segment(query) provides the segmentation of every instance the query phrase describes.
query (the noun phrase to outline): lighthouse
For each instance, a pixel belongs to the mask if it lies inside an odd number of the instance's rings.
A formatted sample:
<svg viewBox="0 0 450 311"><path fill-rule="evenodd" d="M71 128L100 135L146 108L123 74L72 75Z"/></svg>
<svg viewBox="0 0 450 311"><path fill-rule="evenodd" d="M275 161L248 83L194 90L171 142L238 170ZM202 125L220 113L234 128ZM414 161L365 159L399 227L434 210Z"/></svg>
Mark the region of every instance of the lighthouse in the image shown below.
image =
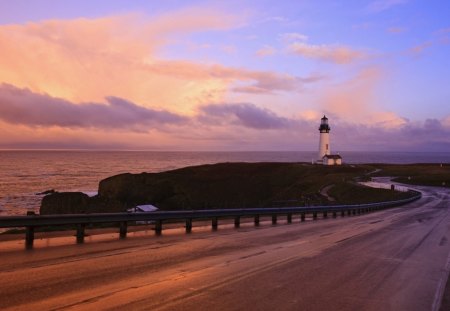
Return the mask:
<svg viewBox="0 0 450 311"><path fill-rule="evenodd" d="M319 146L318 161L322 161L324 156L326 155L330 155L330 139L329 137L330 127L328 123L328 118L324 115L321 121L319 129L320 133Z"/></svg>
<svg viewBox="0 0 450 311"><path fill-rule="evenodd" d="M342 157L338 154L334 154L336 155L331 154L330 145L330 140L329 136L330 128L328 121L328 118L324 115L321 121L319 129L320 134L319 143L319 150L317 163L325 165L342 165Z"/></svg>

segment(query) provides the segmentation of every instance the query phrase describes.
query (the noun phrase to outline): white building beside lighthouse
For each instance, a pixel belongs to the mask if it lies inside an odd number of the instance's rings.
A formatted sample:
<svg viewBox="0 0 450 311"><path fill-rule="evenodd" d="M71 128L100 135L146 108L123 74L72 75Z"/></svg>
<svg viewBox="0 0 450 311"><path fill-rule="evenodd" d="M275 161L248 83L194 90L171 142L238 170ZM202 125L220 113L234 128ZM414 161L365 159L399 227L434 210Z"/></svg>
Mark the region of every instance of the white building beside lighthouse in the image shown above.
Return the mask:
<svg viewBox="0 0 450 311"><path fill-rule="evenodd" d="M342 157L339 155L335 155L331 154L330 143L330 127L328 122L328 118L324 115L322 119L321 118L321 123L319 129L320 134L319 143L319 148L317 164L318 163L325 165L342 165Z"/></svg>

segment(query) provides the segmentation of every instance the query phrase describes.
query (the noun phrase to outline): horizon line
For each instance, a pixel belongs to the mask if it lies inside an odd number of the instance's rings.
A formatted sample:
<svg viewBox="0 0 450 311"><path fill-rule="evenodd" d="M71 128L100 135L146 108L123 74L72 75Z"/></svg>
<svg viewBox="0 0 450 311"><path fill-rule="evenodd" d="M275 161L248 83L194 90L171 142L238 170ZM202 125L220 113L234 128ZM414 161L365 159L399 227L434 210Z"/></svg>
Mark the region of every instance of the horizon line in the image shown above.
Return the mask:
<svg viewBox="0 0 450 311"><path fill-rule="evenodd" d="M7 151L64 151L87 152L168 152L191 153L220 153L229 152L234 153L257 152L302 152L307 152L316 153L318 150L165 150L157 149L159 150L143 149L103 149L81 148L13 148L0 148L0 152ZM389 151L385 150L342 150L332 154L339 154L347 152L378 153L450 153L450 150L446 151L422 151L400 150L393 150Z"/></svg>

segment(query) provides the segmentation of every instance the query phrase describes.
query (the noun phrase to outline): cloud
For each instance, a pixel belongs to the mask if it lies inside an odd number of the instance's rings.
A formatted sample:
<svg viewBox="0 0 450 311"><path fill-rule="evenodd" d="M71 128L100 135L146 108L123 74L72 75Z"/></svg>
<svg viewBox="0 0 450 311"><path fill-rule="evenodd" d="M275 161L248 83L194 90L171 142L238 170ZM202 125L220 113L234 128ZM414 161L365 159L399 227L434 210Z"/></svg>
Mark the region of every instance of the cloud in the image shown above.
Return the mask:
<svg viewBox="0 0 450 311"><path fill-rule="evenodd" d="M159 55L160 49L167 45L196 32L220 31L233 28L241 23L242 17L235 17L225 12L202 9L189 9L157 15L151 17L137 14L129 14L91 19L82 18L70 20L50 20L19 25L0 25L0 82L8 83L20 88L26 88L35 93L43 93L75 103L86 102L103 102L106 95L112 95L144 106L148 104L155 105L148 108L174 111L186 115L190 115L197 105L226 100L225 96L231 92L254 94L270 94L281 91L302 91L304 84L320 80L320 76L310 77L301 77L270 71L261 71L225 66L219 64L179 60L162 59ZM228 52L233 52L233 47L227 47Z"/></svg>
<svg viewBox="0 0 450 311"><path fill-rule="evenodd" d="M198 8L172 12L151 16L136 14L126 14L92 19L82 18L67 20L48 20L23 24L7 25L0 25L0 81L40 93L44 92L52 96L75 102L102 101L106 94L128 99L133 102L146 103L150 99L161 107L175 108L184 113L189 112L197 104L211 100L212 95L219 101L231 82L217 79L206 81L186 80L164 73L147 70L147 65L158 61L160 48L197 32L221 31L237 27L242 24L242 17L215 10ZM203 65L191 62L193 67L197 66L203 68Z"/></svg>
<svg viewBox="0 0 450 311"><path fill-rule="evenodd" d="M366 10L371 13L379 13L383 11L387 10L395 6L403 4L405 4L410 0L376 0L378 1L373 1L367 5Z"/></svg>
<svg viewBox="0 0 450 311"><path fill-rule="evenodd" d="M450 129L450 115L448 116L442 120L442 125L449 129Z"/></svg>
<svg viewBox="0 0 450 311"><path fill-rule="evenodd" d="M284 33L279 35L280 39L285 42L298 41L306 41L308 40L308 36L305 35L300 33L292 32L294 33Z"/></svg>
<svg viewBox="0 0 450 311"><path fill-rule="evenodd" d="M283 115L251 103L233 103L200 105L193 116L182 116L167 111L142 107L123 99L108 96L106 102L75 104L66 100L56 98L3 84L0 88L0 135L2 148L49 148L128 149L177 150L313 150L317 148L318 134L317 127L323 111L300 111L297 117ZM441 120L429 119L424 122L411 122L392 113L380 112L364 115L354 114L347 118L347 113L343 111L339 114L326 110L332 126L332 150L373 150L382 151L403 150L418 151L424 149L436 151L450 151L450 116ZM343 92L358 86L357 79L368 79L362 85L366 84L372 79L376 79L376 72L361 72ZM349 105L349 109L358 111L357 107ZM364 94L364 86L359 90Z"/></svg>
<svg viewBox="0 0 450 311"><path fill-rule="evenodd" d="M208 105L200 107L201 116L200 119L204 122L215 124L224 122L242 126L254 129L277 129L289 127L290 122L288 119L279 116L267 109L261 108L249 103L239 103L237 104L220 104Z"/></svg>
<svg viewBox="0 0 450 311"><path fill-rule="evenodd" d="M228 54L236 54L237 50L238 50L236 46L232 45L224 45L219 48L225 53Z"/></svg>
<svg viewBox="0 0 450 311"><path fill-rule="evenodd" d="M281 16L271 16L267 17L262 20L261 19L261 23L273 22L278 23L284 23L289 21L289 19L285 17Z"/></svg>
<svg viewBox="0 0 450 311"><path fill-rule="evenodd" d="M235 92L267 94L279 91L300 91L305 84L317 82L325 78L319 74L303 77L299 77L286 74L269 71L258 71L241 68L227 67L216 64L198 64L186 61L156 61L146 65L144 70L161 75L166 75L184 80L199 81L215 81L229 85L231 90Z"/></svg>
<svg viewBox="0 0 450 311"><path fill-rule="evenodd" d="M378 106L376 88L383 79L385 75L383 68L376 66L369 66L361 69L354 75L346 80L336 84L328 86L325 91L321 92L321 97L319 104L327 113L331 113L346 121L357 124L358 120L364 120L365 123L369 122L370 126L376 124L380 125L385 121L393 125L392 116L379 111Z"/></svg>
<svg viewBox="0 0 450 311"><path fill-rule="evenodd" d="M441 44L446 45L450 44L450 28L442 28L435 32L434 31L434 36L436 37L438 42Z"/></svg>
<svg viewBox="0 0 450 311"><path fill-rule="evenodd" d="M364 57L366 55L359 51L351 49L350 47L339 45L314 45L300 42L296 42L289 45L288 49L293 53L307 58L317 59L323 61L331 62L337 64L348 64Z"/></svg>
<svg viewBox="0 0 450 311"><path fill-rule="evenodd" d="M411 55L415 56L419 56L419 55L423 54L424 51L432 46L434 44L430 41L420 44L415 46L409 49L408 51Z"/></svg>
<svg viewBox="0 0 450 311"><path fill-rule="evenodd" d="M306 77L297 77L286 74L278 74L270 72L257 72L249 75L250 84L248 83L237 83L239 84L231 89L235 92L261 94L269 94L278 91L285 91L300 92L305 84L314 83L323 80L325 77L321 75L313 75Z"/></svg>
<svg viewBox="0 0 450 311"><path fill-rule="evenodd" d="M399 34L404 33L407 29L403 27L391 27L387 29L387 33L388 32L392 34Z"/></svg>
<svg viewBox="0 0 450 311"><path fill-rule="evenodd" d="M273 55L276 53L276 49L274 47L265 45L267 46L265 46L257 51L256 50L256 55L260 57L264 57L268 56Z"/></svg>
<svg viewBox="0 0 450 311"><path fill-rule="evenodd" d="M407 120L400 126L392 128L388 128L381 126L361 124L354 124L334 121L332 128L333 141L331 146L339 146L339 150L358 150L365 151L369 150L382 151L450 151L450 129L443 127L441 120L432 119L428 119L423 122L412 122Z"/></svg>
<svg viewBox="0 0 450 311"><path fill-rule="evenodd" d="M75 104L63 99L53 97L46 95L34 93L27 89L20 89L11 85L0 84L0 119L9 123L31 126L81 128L122 129L133 130L138 127L142 127L147 130L155 126L160 126L166 124L181 124L187 121L185 117L166 111L147 108L142 107L123 99L111 96L106 98L106 103L91 103Z"/></svg>

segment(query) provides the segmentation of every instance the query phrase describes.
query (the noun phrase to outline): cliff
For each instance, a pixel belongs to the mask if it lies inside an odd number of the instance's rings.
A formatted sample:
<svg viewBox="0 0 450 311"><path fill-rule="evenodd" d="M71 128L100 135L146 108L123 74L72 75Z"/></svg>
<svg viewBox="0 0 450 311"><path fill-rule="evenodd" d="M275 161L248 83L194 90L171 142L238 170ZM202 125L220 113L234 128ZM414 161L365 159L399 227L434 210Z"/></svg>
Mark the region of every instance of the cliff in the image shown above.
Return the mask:
<svg viewBox="0 0 450 311"><path fill-rule="evenodd" d="M342 184L344 188L341 192L354 191L356 186L347 182L374 169L369 166L335 166L331 167L298 163L220 163L220 164L196 166L158 173L122 174L106 178L99 183L98 196L91 198L81 193L56 193L47 195L42 201L41 214L110 212L120 212L140 204L152 204L163 210L230 208L246 208L284 206L297 206L327 204L329 200L319 192L325 185L336 184ZM335 204L344 203L337 194ZM371 198L365 198L370 202Z"/></svg>

